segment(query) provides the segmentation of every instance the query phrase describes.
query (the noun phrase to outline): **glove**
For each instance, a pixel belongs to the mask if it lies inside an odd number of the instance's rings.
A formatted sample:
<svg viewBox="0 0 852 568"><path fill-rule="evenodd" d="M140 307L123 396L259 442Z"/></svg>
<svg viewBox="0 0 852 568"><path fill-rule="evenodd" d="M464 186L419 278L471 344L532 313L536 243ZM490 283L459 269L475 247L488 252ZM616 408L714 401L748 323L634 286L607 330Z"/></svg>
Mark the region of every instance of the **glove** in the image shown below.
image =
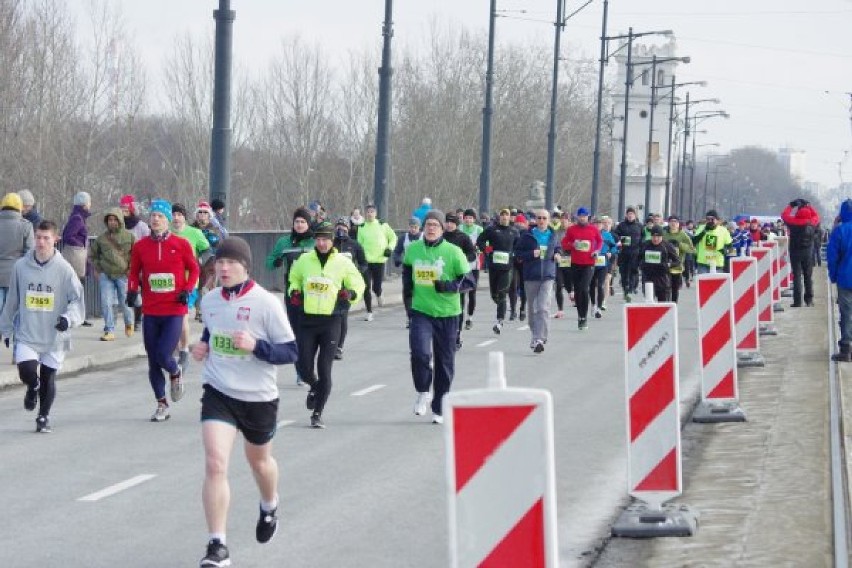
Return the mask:
<svg viewBox="0 0 852 568"><path fill-rule="evenodd" d="M484 252L487 254L491 254L492 253L494 249L493 246L489 245L488 244L485 248Z"/></svg>
<svg viewBox="0 0 852 568"><path fill-rule="evenodd" d="M392 250L388 248L384 250L383 255L386 257L390 257L392 253Z"/></svg>
<svg viewBox="0 0 852 568"><path fill-rule="evenodd" d="M126 303L125 301L126 306L131 308L135 307L138 297L139 293L136 291L128 291L126 295Z"/></svg>
<svg viewBox="0 0 852 568"><path fill-rule="evenodd" d="M300 290L293 290L290 295L290 301L291 305L296 306L302 306L302 294Z"/></svg>
<svg viewBox="0 0 852 568"><path fill-rule="evenodd" d="M790 207L794 208L799 206L799 199L792 200L789 204Z"/></svg>
<svg viewBox="0 0 852 568"><path fill-rule="evenodd" d="M448 286L450 283L449 281L435 280L434 283L434 287L435 291L441 293L450 291Z"/></svg>
<svg viewBox="0 0 852 568"><path fill-rule="evenodd" d="M278 257L273 261L273 267L278 268L280 268L283 264L284 260L284 256L283 255Z"/></svg>
<svg viewBox="0 0 852 568"><path fill-rule="evenodd" d="M338 301L345 302L349 302L355 295L354 291L343 288L341 288L338 293Z"/></svg>
<svg viewBox="0 0 852 568"><path fill-rule="evenodd" d="M69 328L69 323L66 317L62 316L59 316L55 325L55 329L61 332L66 332Z"/></svg>
<svg viewBox="0 0 852 568"><path fill-rule="evenodd" d="M184 305L188 305L190 293L185 290L181 290L178 294L176 299L178 303Z"/></svg>

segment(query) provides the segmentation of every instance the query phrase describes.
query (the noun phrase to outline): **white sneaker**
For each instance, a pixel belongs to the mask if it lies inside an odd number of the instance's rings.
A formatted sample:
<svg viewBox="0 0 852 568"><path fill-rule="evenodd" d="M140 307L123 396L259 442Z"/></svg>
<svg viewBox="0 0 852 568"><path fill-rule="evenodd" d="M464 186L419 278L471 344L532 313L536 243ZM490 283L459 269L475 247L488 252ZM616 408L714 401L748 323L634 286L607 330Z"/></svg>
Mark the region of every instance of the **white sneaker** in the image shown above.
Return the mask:
<svg viewBox="0 0 852 568"><path fill-rule="evenodd" d="M414 414L420 416L424 415L427 413L431 400L431 396L429 392L419 392L416 397L414 407Z"/></svg>
<svg viewBox="0 0 852 568"><path fill-rule="evenodd" d="M444 419L442 415L438 414L433 414L432 419L432 423L435 424L442 424L444 423Z"/></svg>
<svg viewBox="0 0 852 568"><path fill-rule="evenodd" d="M373 321L373 313L368 311L365 317L365 321L369 322Z"/></svg>
<svg viewBox="0 0 852 568"><path fill-rule="evenodd" d="M600 308L596 308L594 312L594 317L599 319L602 317L602 313Z"/></svg>
<svg viewBox="0 0 852 568"><path fill-rule="evenodd" d="M151 417L151 422L162 422L168 420L170 416L168 405L158 404L157 408Z"/></svg>
<svg viewBox="0 0 852 568"><path fill-rule="evenodd" d="M563 319L564 317L564 312L561 310L560 310L556 312L553 317L555 319Z"/></svg>

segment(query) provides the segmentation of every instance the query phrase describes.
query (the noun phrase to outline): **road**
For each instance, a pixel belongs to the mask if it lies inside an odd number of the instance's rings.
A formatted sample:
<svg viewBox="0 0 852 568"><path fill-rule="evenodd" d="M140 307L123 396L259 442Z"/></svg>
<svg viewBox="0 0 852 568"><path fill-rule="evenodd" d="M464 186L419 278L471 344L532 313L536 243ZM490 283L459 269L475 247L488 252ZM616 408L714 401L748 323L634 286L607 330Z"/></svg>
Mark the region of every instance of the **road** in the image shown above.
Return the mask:
<svg viewBox="0 0 852 568"><path fill-rule="evenodd" d="M234 452L231 469L232 495L228 541L235 566L352 566L440 568L448 564L447 508L442 427L412 413L413 392L408 361L407 336L400 307L381 308L372 324L353 314L344 361L334 364L334 391L325 412L326 430L310 430L304 404L305 388L295 386L293 368L283 368L278 376L281 388L280 427L273 450L281 466L281 528L274 542L262 546L253 541L258 495L240 450ZM194 566L202 554L207 537L200 497L203 469L198 419L200 390L199 365L189 368L187 398L173 406L171 421L161 424L147 422L154 407L143 360L136 359L119 366L90 372L60 381L52 435L33 435L33 415L22 410L22 389L0 390L0 524L0 566L127 567ZM484 386L488 350L504 351L509 385L550 389L554 399L560 552L562 566L581 565L606 536L617 508L626 502L626 471L621 302L614 299L603 320L592 320L588 332L577 332L575 313L551 322L551 338L544 353L536 356L528 349L529 333L522 322L512 322L498 338L490 331L493 309L485 293L457 361L454 390ZM688 290L681 302L681 399L697 390L694 294ZM79 500L130 479L138 484L97 500Z"/></svg>

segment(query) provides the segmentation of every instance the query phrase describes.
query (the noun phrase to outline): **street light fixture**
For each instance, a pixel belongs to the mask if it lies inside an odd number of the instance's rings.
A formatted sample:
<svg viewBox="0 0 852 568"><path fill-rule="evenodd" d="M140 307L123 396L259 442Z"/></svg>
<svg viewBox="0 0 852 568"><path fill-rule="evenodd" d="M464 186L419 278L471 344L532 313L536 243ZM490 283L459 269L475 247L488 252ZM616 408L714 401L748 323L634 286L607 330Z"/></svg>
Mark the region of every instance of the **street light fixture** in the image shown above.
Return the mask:
<svg viewBox="0 0 852 568"><path fill-rule="evenodd" d="M630 68L632 60L632 44L634 39L651 35L658 35L669 36L673 35L672 30L664 30L634 33L631 26L627 35L606 36L607 1L605 0L603 22L603 32L601 38L601 56L600 63L595 146L593 164L593 175L591 205L592 213L596 215L598 205L600 150L600 140L603 68L609 58L625 47L627 52L624 115L621 172L621 178L619 182L619 212L624 210L624 202L626 159L626 141L628 122L629 89L632 82ZM613 52L607 53L608 40L627 39L626 43Z"/></svg>

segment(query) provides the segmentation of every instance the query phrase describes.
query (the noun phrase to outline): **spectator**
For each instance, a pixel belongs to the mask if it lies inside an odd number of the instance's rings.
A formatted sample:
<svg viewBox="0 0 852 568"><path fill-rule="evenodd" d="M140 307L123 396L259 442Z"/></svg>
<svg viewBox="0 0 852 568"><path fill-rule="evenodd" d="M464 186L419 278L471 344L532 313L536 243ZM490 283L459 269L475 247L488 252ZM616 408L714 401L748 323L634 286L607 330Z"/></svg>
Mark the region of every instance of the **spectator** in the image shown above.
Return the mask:
<svg viewBox="0 0 852 568"><path fill-rule="evenodd" d="M841 204L840 213L840 224L836 225L830 236L827 249L827 262L830 281L837 285L837 299L840 316L839 324L840 328L839 352L831 356L833 361L852 362L852 199L848 199Z"/></svg>
<svg viewBox="0 0 852 568"><path fill-rule="evenodd" d="M25 255L34 245L34 230L32 224L23 218L21 213L22 209L21 198L17 193L7 193L0 202L0 311L4 306L10 283L12 268L16 261Z"/></svg>
<svg viewBox="0 0 852 568"><path fill-rule="evenodd" d="M813 251L814 241L819 240L818 236L820 219L818 214L805 199L796 199L787 206L782 213L782 218L789 230L789 253L793 279L793 303L790 307L801 307L803 299L808 308L813 306L813 284L812 280L813 262Z"/></svg>
<svg viewBox="0 0 852 568"><path fill-rule="evenodd" d="M85 281L87 266L88 231L86 225L86 219L90 216L91 200L89 193L81 191L74 195L72 211L62 232L62 255L72 267L85 288ZM88 328L92 325L88 320L84 320L81 325Z"/></svg>
<svg viewBox="0 0 852 568"><path fill-rule="evenodd" d="M22 202L22 208L21 213L24 219L30 222L34 228L38 226L42 219L42 217L37 210L33 194L28 189L24 189L17 192Z"/></svg>
<svg viewBox="0 0 852 568"><path fill-rule="evenodd" d="M122 310L125 327L125 335L130 338L134 332L133 308L126 305L127 285L127 276L129 269L131 249L135 241L134 235L124 227L122 211L118 208L114 208L107 211L104 217L105 230L90 246L90 257L98 279L101 302L101 308L104 320L104 331L100 341L115 341L115 321L113 306L117 303Z"/></svg>
<svg viewBox="0 0 852 568"><path fill-rule="evenodd" d="M221 234L223 239L229 236L228 229L227 231L224 217L225 209L225 203L220 199L213 199L210 204L213 214L210 221L216 226Z"/></svg>
<svg viewBox="0 0 852 568"><path fill-rule="evenodd" d="M421 204L418 208L414 210L412 216L417 217L420 221L420 225L422 226L424 222L426 215L432 208L432 200L428 197L424 197Z"/></svg>

